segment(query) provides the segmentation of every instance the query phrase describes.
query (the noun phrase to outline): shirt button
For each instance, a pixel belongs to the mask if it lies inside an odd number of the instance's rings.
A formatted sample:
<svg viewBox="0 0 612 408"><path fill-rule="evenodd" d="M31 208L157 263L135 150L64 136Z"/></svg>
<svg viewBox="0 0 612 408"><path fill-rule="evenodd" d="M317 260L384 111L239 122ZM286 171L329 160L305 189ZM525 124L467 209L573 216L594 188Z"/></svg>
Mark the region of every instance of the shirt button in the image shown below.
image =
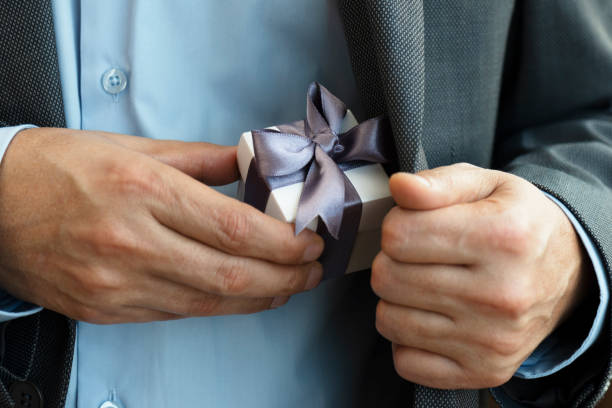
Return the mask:
<svg viewBox="0 0 612 408"><path fill-rule="evenodd" d="M43 398L39 389L34 384L27 382L15 382L10 386L9 392L15 403L15 408L42 408L43 404Z"/></svg>
<svg viewBox="0 0 612 408"><path fill-rule="evenodd" d="M104 73L102 77L102 85L104 90L111 95L115 95L121 93L126 88L127 84L127 78L125 74L122 70L115 68L111 68Z"/></svg>

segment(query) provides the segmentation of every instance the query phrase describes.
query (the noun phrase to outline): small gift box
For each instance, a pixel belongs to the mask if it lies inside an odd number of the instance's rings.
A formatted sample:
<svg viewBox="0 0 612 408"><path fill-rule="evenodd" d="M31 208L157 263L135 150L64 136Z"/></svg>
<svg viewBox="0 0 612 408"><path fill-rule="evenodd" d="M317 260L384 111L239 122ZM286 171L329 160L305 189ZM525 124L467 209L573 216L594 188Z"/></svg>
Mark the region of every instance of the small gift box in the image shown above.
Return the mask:
<svg viewBox="0 0 612 408"><path fill-rule="evenodd" d="M385 117L376 117L360 124L342 102L321 85L314 83L309 86L307 102L307 120L243 133L238 146L238 164L241 177L238 194L241 199L273 217L286 222L296 224L296 235L306 227L319 233L325 241L325 249L320 259L324 269L324 279L370 268L373 260L380 249L380 229L384 217L394 204L388 185L388 176L380 163L386 163L392 156L390 149L391 134Z"/></svg>

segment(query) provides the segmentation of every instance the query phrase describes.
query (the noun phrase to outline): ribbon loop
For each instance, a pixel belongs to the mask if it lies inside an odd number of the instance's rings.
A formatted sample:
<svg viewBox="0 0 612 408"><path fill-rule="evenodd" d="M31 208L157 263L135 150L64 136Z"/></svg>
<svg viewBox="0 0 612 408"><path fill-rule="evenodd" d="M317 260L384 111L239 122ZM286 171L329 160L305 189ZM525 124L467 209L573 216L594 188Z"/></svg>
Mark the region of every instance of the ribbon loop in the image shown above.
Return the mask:
<svg viewBox="0 0 612 408"><path fill-rule="evenodd" d="M299 200L295 232L297 236L314 218L319 217L334 238L338 240L345 206L346 183L351 184L337 164L355 161L365 161L375 163L386 163L391 156L388 141L389 128L384 117L377 117L364 122L341 134L342 125L347 112L346 105L325 88L316 82L309 86L307 101L307 117L303 125L303 133L299 125L287 125L279 127L280 131L272 130L264 130L252 131L255 154L255 163L260 174L265 177L278 177L305 171L306 176L302 193Z"/></svg>

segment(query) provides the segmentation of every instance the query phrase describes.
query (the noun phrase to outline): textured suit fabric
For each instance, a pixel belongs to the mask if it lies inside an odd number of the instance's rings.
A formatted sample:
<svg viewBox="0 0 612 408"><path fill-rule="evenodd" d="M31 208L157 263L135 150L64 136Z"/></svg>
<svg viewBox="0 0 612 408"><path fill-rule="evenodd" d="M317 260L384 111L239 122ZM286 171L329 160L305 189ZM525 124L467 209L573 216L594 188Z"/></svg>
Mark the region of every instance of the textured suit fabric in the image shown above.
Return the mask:
<svg viewBox="0 0 612 408"><path fill-rule="evenodd" d="M608 0L557 0L525 1L495 0L417 1L407 0L339 0L356 77L366 108L371 113L387 112L391 118L401 169L413 171L461 161L509 171L526 178L562 201L583 224L602 255L608 274L612 263L612 120L610 103L612 96L612 5ZM4 1L0 13L0 51L12 47L12 54L1 54L0 73L0 120L8 124L29 122L59 126L59 81L56 63L39 64L32 58L22 74L12 60L29 52L49 58L53 44L48 25L35 23L39 10L49 6L41 0L27 12L32 20L5 30L23 10L13 8L9 17ZM498 390L526 406L594 406L607 387L610 370L612 335L608 324L597 344L570 366L542 380L512 380ZM479 403L476 391L435 391L400 380L394 373L388 343L381 339L379 353L372 356L372 369L364 388L371 391L363 406L471 407ZM64 361L71 361L70 340L63 351ZM65 376L59 375L58 391L63 389ZM24 355L32 355L31 350L22 350ZM61 398L50 406L60 406ZM11 99L5 89L15 93Z"/></svg>
<svg viewBox="0 0 612 408"><path fill-rule="evenodd" d="M51 126L64 127L65 123L61 87L55 42L51 4L49 0L36 0L21 2L2 0L0 4L0 36L2 43L0 50L0 123L6 126L27 123L36 124L40 126Z"/></svg>
<svg viewBox="0 0 612 408"><path fill-rule="evenodd" d="M524 177L562 201L583 224L604 258L608 274L612 263L612 119L609 112L612 94L612 4L608 1L511 1L470 0L450 2L432 0L423 2L424 52L424 111L421 135L416 136L396 121L392 121L399 156L405 154L400 140L423 146L427 164L432 167L463 161L486 167L499 168ZM366 106L371 99L376 110L383 105L391 117L404 108L400 121L409 121L419 114L398 104L384 91L405 82L396 77L415 74L409 70L386 71L379 67L389 61L398 69L398 62L418 55L403 49L410 40L400 37L415 34L387 27L402 18L397 1L347 0L341 2L348 41L351 47L356 78ZM594 406L609 384L611 337L609 325L599 342L569 367L541 380L514 380L497 390L526 406ZM414 406L475 406L474 394L457 395L453 392L429 391L415 386ZM375 41L389 42L383 47Z"/></svg>
<svg viewBox="0 0 612 408"><path fill-rule="evenodd" d="M35 0L24 2L1 0L0 5L0 127L28 123L44 126L65 127L65 121L55 41L51 3L47 0ZM46 310L36 315L3 323L0 340L0 407L11 407L15 405L9 393L10 384L20 381L28 381L37 385L45 397L45 408L63 408L70 377L76 330L74 322L56 313Z"/></svg>
<svg viewBox="0 0 612 408"><path fill-rule="evenodd" d="M420 0L408 0L390 1L386 0L352 1L340 1L340 7L344 20L348 22L345 29L352 53L352 58L358 83L363 85L361 92L363 101L369 116L388 113L396 135L395 142L397 147L399 168L405 171L418 171L428 167L421 141L424 107L424 44L423 5Z"/></svg>
<svg viewBox="0 0 612 408"><path fill-rule="evenodd" d="M61 315L48 310L43 311L30 317L18 319L4 323L3 338L4 346L0 371L0 407L10 407L14 402L8 392L12 383L26 381L37 385L44 397L45 407L50 408L63 408L70 378L76 330L74 322Z"/></svg>
<svg viewBox="0 0 612 408"><path fill-rule="evenodd" d="M340 2L340 9L344 19L346 36L351 50L354 69L358 85L362 85L361 92L363 102L369 115L387 113L393 127L400 171L416 172L428 168L427 159L423 146L425 136L423 131L425 89L425 38L423 4L421 0L346 0ZM443 391L417 385L413 385L412 406L420 408L439 407L441 408L479 406L479 392L466 390Z"/></svg>
<svg viewBox="0 0 612 408"><path fill-rule="evenodd" d="M524 178L560 199L586 229L602 256L609 280L612 267L612 76L612 3L606 0L580 2L564 1L526 2L518 3L508 51L511 62L505 71L497 133L499 133L493 164ZM539 381L537 389L522 387L522 382L511 383L505 388L519 400L528 401L548 401L550 406L565 404L575 406L587 406L604 393L609 385L612 335L610 328L608 310L608 324L598 343L571 368Z"/></svg>

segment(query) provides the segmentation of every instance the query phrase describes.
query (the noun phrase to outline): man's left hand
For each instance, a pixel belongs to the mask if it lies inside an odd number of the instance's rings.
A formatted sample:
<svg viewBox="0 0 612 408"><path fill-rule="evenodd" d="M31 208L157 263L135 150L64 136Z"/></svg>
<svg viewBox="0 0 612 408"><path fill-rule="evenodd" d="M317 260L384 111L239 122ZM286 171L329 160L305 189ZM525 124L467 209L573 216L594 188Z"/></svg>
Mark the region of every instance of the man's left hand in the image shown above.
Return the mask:
<svg viewBox="0 0 612 408"><path fill-rule="evenodd" d="M482 169L468 164L459 164L421 172L416 175L400 173L391 177L390 188L397 205L387 216L383 224L382 250L373 263L371 285L381 299L377 307L376 323L378 331L393 343L394 364L399 375L410 381L430 387L449 389L469 389L499 386L509 380L521 364L570 312L581 299L589 282L589 269L584 267L581 244L569 220L559 207L526 180L503 172Z"/></svg>

